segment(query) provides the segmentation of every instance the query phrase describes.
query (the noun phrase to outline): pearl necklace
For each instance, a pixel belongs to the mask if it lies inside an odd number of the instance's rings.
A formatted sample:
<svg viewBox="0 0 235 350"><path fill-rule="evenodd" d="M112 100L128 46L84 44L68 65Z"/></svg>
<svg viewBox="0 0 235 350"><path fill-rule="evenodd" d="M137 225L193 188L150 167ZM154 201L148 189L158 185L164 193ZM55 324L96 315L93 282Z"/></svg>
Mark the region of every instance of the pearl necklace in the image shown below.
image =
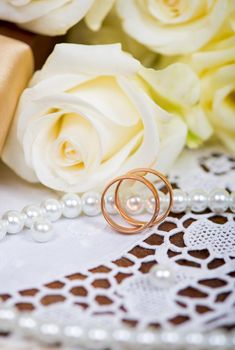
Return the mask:
<svg viewBox="0 0 235 350"><path fill-rule="evenodd" d="M75 194L66 194L59 200L52 198L45 200L40 206L32 205L26 206L21 212L13 210L7 211L2 217L0 221L0 241L8 234L11 235L20 233L25 227L31 229L31 234L33 239L38 242L45 242L51 239L53 235L53 227L52 223L63 217L71 219L76 218L83 212L86 216L95 216L100 214L100 201L101 195L97 192L87 192L81 197ZM208 208L216 214L220 214L229 209L235 214L235 192L229 193L224 189L215 189L209 193L200 189L194 190L189 193L176 188L173 192L173 198L174 204L172 210L173 213L181 213L190 210L196 213L203 212ZM125 199L125 208L130 215L138 215L146 211L152 215L155 205L155 200L153 196L147 196L138 194L131 195ZM109 194L106 198L106 203L107 211L111 214L116 214L116 209L114 203L114 194ZM159 191L160 204L162 213L167 208L168 198L163 192Z"/></svg>
<svg viewBox="0 0 235 350"><path fill-rule="evenodd" d="M52 344L59 343L65 346L78 347L85 346L91 349L102 349L117 346L121 348L126 347L134 349L141 349L147 347L153 349L160 349L164 348L175 349L198 349L196 350L214 349L233 350L235 347L235 332L226 332L222 330L218 330L207 333L192 332L184 333L173 330L166 331L162 330L155 330L148 328L138 331L133 328L121 324L116 327L95 325L94 322L85 326L82 322L63 326L55 322L50 322L47 320L38 320L34 313L21 313L12 307L0 306L0 332L6 333L10 332L14 332L18 335L38 341L47 344Z"/></svg>

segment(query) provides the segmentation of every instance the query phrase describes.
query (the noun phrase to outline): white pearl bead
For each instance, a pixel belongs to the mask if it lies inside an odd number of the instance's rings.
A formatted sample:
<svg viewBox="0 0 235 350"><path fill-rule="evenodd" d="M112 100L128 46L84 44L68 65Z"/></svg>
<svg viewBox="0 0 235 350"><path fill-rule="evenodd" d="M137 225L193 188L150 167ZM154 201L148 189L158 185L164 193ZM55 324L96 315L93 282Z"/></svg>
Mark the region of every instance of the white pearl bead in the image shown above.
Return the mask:
<svg viewBox="0 0 235 350"><path fill-rule="evenodd" d="M176 188L173 192L173 203L172 212L175 213L180 213L186 211L188 204L188 197L187 193L181 190L177 189Z"/></svg>
<svg viewBox="0 0 235 350"><path fill-rule="evenodd" d="M230 201L229 195L227 191L223 189L214 189L209 195L209 206L210 210L218 214L225 212L228 209L229 205L229 199Z"/></svg>
<svg viewBox="0 0 235 350"><path fill-rule="evenodd" d="M234 213L235 213L235 191L231 193L230 196L230 206L229 206L231 211Z"/></svg>
<svg viewBox="0 0 235 350"><path fill-rule="evenodd" d="M62 341L64 340L65 344L71 346L78 346L82 344L85 339L85 335L84 328L81 327L77 325L68 325L63 328L62 336Z"/></svg>
<svg viewBox="0 0 235 350"><path fill-rule="evenodd" d="M52 224L49 220L42 218L37 220L32 224L31 231L32 238L36 241L41 243L49 241L53 236L53 228Z"/></svg>
<svg viewBox="0 0 235 350"><path fill-rule="evenodd" d="M99 193L95 192L86 192L82 197L82 206L84 214L88 215L89 216L94 216L98 215L101 211L101 206L100 201L101 203L101 197Z"/></svg>
<svg viewBox="0 0 235 350"><path fill-rule="evenodd" d="M191 210L197 213L200 212L198 213L205 211L208 205L208 197L207 193L204 190L196 189L189 193L189 203Z"/></svg>
<svg viewBox="0 0 235 350"><path fill-rule="evenodd" d="M13 210L6 212L3 216L3 220L6 220L8 224L7 231L8 234L17 234L21 232L24 226L25 219L25 215L24 215L18 211Z"/></svg>
<svg viewBox="0 0 235 350"><path fill-rule="evenodd" d="M160 264L162 265L155 265L151 268L150 272L151 280L158 288L163 289L167 289L172 286L172 285L174 282L174 274L172 270L169 266Z"/></svg>
<svg viewBox="0 0 235 350"><path fill-rule="evenodd" d="M39 326L39 330L38 335L40 340L48 344L53 344L59 342L61 339L61 330L59 326L57 324L53 323L43 323Z"/></svg>
<svg viewBox="0 0 235 350"><path fill-rule="evenodd" d="M45 212L45 216L48 220L53 222L58 220L62 215L62 206L60 202L58 200L54 199L48 199L44 201L41 206Z"/></svg>
<svg viewBox="0 0 235 350"><path fill-rule="evenodd" d="M117 214L117 210L115 206L114 195L113 193L109 193L111 194L107 194L105 198L106 209L108 213L112 215Z"/></svg>
<svg viewBox="0 0 235 350"><path fill-rule="evenodd" d="M192 345L193 349L194 347L198 348L197 347L201 349L202 346L205 345L205 335L201 333L197 332L189 333L185 335L185 340L186 344L190 346L190 350Z"/></svg>
<svg viewBox="0 0 235 350"><path fill-rule="evenodd" d="M178 333L174 331L162 331L160 335L160 339L164 345L174 345L175 349L176 348L180 345L180 337Z"/></svg>
<svg viewBox="0 0 235 350"><path fill-rule="evenodd" d="M32 225L35 220L41 217L43 213L41 208L35 205L27 205L22 211L22 212L25 216L26 217L25 222L25 226L29 228L31 228Z"/></svg>
<svg viewBox="0 0 235 350"><path fill-rule="evenodd" d="M114 341L115 342L119 344L125 344L129 343L134 342L134 331L123 327L124 328L116 329L112 332L112 338Z"/></svg>
<svg viewBox="0 0 235 350"><path fill-rule="evenodd" d="M211 348L216 349L224 349L227 345L228 344L228 340L225 334L220 331L215 331L209 334L207 339L207 343Z"/></svg>
<svg viewBox="0 0 235 350"><path fill-rule="evenodd" d="M107 347L108 347L109 341L110 339L108 331L103 328L92 328L88 330L87 336L88 340L88 344L87 344L90 349L90 347L93 349L103 349Z"/></svg>
<svg viewBox="0 0 235 350"><path fill-rule="evenodd" d="M158 191L159 198L160 202L160 214L164 213L166 210L168 206L169 200L167 196L162 191ZM155 213L154 212L155 206L155 200L154 196L150 196L146 198L145 203L145 207L147 212L151 214Z"/></svg>
<svg viewBox="0 0 235 350"><path fill-rule="evenodd" d="M63 196L61 200L62 206L62 213L64 217L69 218L75 218L79 216L82 210L82 203L81 198L77 195L72 193L68 193Z"/></svg>
<svg viewBox="0 0 235 350"><path fill-rule="evenodd" d="M148 348L150 346L154 345L157 339L156 334L157 333L149 330L145 330L137 332L136 336L136 340L139 346L140 345Z"/></svg>
<svg viewBox="0 0 235 350"><path fill-rule="evenodd" d="M155 204L155 200L154 196L151 196L151 195L145 199L145 208L148 213L153 214L154 212Z"/></svg>
<svg viewBox="0 0 235 350"><path fill-rule="evenodd" d="M36 320L28 314L22 314L24 315L20 315L17 321L17 327L18 331L22 333L25 336L31 336L35 334L37 330L37 325L38 327Z"/></svg>
<svg viewBox="0 0 235 350"><path fill-rule="evenodd" d="M10 307L3 307L3 305L0 309L0 332L8 332L13 330L15 326L17 320L17 316L18 316L17 312L14 308Z"/></svg>
<svg viewBox="0 0 235 350"><path fill-rule="evenodd" d="M129 213L131 215L137 215L141 214L144 210L145 204L143 199L140 195L136 194L138 195L132 195L127 198L125 204L125 208L128 214Z"/></svg>
<svg viewBox="0 0 235 350"><path fill-rule="evenodd" d="M8 223L6 220L0 220L0 241L3 240L7 233Z"/></svg>

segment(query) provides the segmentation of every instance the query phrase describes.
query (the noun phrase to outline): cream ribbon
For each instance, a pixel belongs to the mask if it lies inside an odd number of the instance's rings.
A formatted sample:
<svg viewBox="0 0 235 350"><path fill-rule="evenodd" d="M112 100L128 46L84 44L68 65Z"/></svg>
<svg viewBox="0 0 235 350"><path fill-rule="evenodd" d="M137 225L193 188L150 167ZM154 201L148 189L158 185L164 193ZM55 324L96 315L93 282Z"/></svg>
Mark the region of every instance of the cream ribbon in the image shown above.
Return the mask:
<svg viewBox="0 0 235 350"><path fill-rule="evenodd" d="M0 35L0 154L3 147L12 119L13 119L18 100L22 92L26 86L34 70L34 60L32 51L29 45L21 41Z"/></svg>

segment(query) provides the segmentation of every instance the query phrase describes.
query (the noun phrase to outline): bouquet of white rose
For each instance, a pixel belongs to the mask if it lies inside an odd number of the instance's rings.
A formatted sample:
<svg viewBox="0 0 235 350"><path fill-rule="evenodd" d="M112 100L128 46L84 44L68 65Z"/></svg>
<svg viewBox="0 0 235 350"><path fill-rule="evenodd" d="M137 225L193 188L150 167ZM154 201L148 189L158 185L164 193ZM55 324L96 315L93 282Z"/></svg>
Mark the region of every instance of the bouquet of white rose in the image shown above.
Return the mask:
<svg viewBox="0 0 235 350"><path fill-rule="evenodd" d="M22 177L30 182L40 182L51 188L62 191L82 192L100 187L115 175L139 166L154 167L167 173L184 146L197 147L212 138L218 138L235 154L235 6L233 0L167 1L107 0L66 1L2 0L0 6L0 19L11 21L26 29L48 35L64 34L69 28L75 25L68 33L67 41L71 43L57 45L43 68L34 75L28 87L21 97L9 135L2 154L3 161Z"/></svg>

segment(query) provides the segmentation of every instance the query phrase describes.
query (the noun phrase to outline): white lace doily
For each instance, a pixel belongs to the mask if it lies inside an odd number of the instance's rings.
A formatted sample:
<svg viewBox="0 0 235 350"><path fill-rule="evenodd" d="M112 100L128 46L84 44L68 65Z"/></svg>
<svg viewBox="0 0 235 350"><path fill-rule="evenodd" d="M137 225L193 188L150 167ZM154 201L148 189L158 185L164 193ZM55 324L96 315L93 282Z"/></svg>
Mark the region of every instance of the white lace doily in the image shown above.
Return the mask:
<svg viewBox="0 0 235 350"><path fill-rule="evenodd" d="M209 191L215 188L225 188L231 191L235 191L235 159L221 147L208 146L207 148L201 148L197 150L187 150L180 156L171 172L170 177L171 182L175 182L178 186L180 188L184 190L189 191L196 188L200 188Z"/></svg>
<svg viewBox="0 0 235 350"><path fill-rule="evenodd" d="M235 324L235 221L234 214L228 212L218 217L214 213L193 214L189 212L179 216L171 215L160 226L140 235L126 237L113 232L107 226L102 218L81 218L71 221L65 220L55 225L57 233L55 239L44 245L37 244L31 241L27 232L22 235L10 237L0 243L0 293L9 305L15 304L22 309L36 309L40 313L49 313L65 322L72 317L102 317L109 322L127 321L142 327L148 324L168 328L174 325L182 329L207 330L220 326L231 326ZM185 190L203 188L208 191L216 187L226 188L230 191L235 190L235 160L223 150L219 148L208 147L197 151L185 151L170 175L170 180ZM37 202L51 194L49 190L27 184L18 178L1 164L0 171L0 212L10 209L19 209L31 202ZM167 265L173 270L175 275L173 286L164 292L155 285L148 271L157 263Z"/></svg>

